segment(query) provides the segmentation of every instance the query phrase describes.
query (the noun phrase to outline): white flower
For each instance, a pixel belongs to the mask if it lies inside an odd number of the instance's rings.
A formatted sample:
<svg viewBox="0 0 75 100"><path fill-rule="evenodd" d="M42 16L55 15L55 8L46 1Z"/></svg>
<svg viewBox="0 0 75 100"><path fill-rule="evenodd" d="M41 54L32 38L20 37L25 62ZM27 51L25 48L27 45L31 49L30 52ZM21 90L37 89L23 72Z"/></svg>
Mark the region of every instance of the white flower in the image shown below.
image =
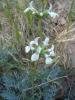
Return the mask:
<svg viewBox="0 0 75 100"><path fill-rule="evenodd" d="M25 48L25 52L28 53L30 50L31 49L30 46L26 46Z"/></svg>
<svg viewBox="0 0 75 100"><path fill-rule="evenodd" d="M56 18L54 17L58 16L58 14L52 11L52 4L50 4L50 6L48 10L47 11L47 12L52 18Z"/></svg>
<svg viewBox="0 0 75 100"><path fill-rule="evenodd" d="M50 49L46 50L48 51L48 54L45 54L45 63L48 64L52 64L53 63L53 59L50 57L54 57L55 55L54 49L54 45L52 45Z"/></svg>
<svg viewBox="0 0 75 100"><path fill-rule="evenodd" d="M53 46L49 49L48 50L50 56L55 56L54 47L54 45L51 45Z"/></svg>
<svg viewBox="0 0 75 100"><path fill-rule="evenodd" d="M33 6L33 2L32 0L29 4L29 7L24 10L24 13L28 13L26 12L31 11L34 13L38 13L38 12Z"/></svg>
<svg viewBox="0 0 75 100"><path fill-rule="evenodd" d="M33 41L30 42L31 46L32 45L36 44L34 45L38 46L38 41L40 37L36 37Z"/></svg>
<svg viewBox="0 0 75 100"><path fill-rule="evenodd" d="M49 10L48 14L53 18L56 18L54 17L58 16L58 14L54 12L50 12Z"/></svg>
<svg viewBox="0 0 75 100"><path fill-rule="evenodd" d="M24 10L24 13L26 13L30 11L32 11L32 14L37 14L41 16L42 16L46 13L49 14L52 18L56 18L54 17L58 16L58 14L52 11L52 5L51 3L49 9L42 12L37 11L33 6L33 2L32 0L29 4L29 7Z"/></svg>
<svg viewBox="0 0 75 100"><path fill-rule="evenodd" d="M39 58L39 53L35 52L37 53L34 53L31 57L31 61L37 61Z"/></svg>
<svg viewBox="0 0 75 100"><path fill-rule="evenodd" d="M35 61L39 60L39 55L42 49L40 46L38 47L37 47L36 51L31 57L31 61Z"/></svg>
<svg viewBox="0 0 75 100"><path fill-rule="evenodd" d="M27 53L31 50L35 50L34 45L37 46L38 46L38 41L40 37L35 38L33 41L30 42L28 46L25 47L25 52Z"/></svg>
<svg viewBox="0 0 75 100"><path fill-rule="evenodd" d="M31 45L25 47L25 52L27 53L31 50L32 50L36 49Z"/></svg>
<svg viewBox="0 0 75 100"><path fill-rule="evenodd" d="M45 62L47 64L52 64L53 63L53 59L49 58L51 57L46 57Z"/></svg>
<svg viewBox="0 0 75 100"><path fill-rule="evenodd" d="M44 41L43 40L43 44L40 44L39 46L38 41L40 37L36 37L33 41L30 42L28 46L25 47L25 52L27 53L31 50L36 52L34 53L33 53L31 57L31 61L38 61L40 56L41 55L45 57L45 63L48 64L52 64L53 62L53 58L51 58L55 56L54 48L54 45L50 46L52 47L48 49L48 48L43 48L43 46L47 46L46 47L49 45L49 37L46 37ZM43 54L42 52L43 50Z"/></svg>
<svg viewBox="0 0 75 100"><path fill-rule="evenodd" d="M34 40L35 43L38 47L38 41L40 37L36 37Z"/></svg>
<svg viewBox="0 0 75 100"><path fill-rule="evenodd" d="M48 46L49 44L49 37L46 37L44 41L43 42L44 46Z"/></svg>

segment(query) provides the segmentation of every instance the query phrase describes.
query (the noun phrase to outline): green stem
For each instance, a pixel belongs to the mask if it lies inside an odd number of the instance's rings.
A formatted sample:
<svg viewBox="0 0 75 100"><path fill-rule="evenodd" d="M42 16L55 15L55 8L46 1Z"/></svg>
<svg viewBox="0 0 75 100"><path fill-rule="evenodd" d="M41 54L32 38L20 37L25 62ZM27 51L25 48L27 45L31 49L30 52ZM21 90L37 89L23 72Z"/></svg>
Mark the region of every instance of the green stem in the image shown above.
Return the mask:
<svg viewBox="0 0 75 100"><path fill-rule="evenodd" d="M68 14L68 22L67 29L68 31L70 24L71 26L71 22L72 10L74 2L74 0L72 0L71 6Z"/></svg>
<svg viewBox="0 0 75 100"><path fill-rule="evenodd" d="M58 77L52 80L48 80L47 82L39 84L39 85L34 86L34 89L37 89L35 88L40 87L46 85L46 84L54 82L61 79L68 78L68 76L60 76L62 77ZM31 88L24 89L23 92L25 92L33 89L33 87L29 87Z"/></svg>
<svg viewBox="0 0 75 100"><path fill-rule="evenodd" d="M44 36L45 38L45 35L42 30L42 18L40 18L38 22L38 33L39 37L43 38Z"/></svg>

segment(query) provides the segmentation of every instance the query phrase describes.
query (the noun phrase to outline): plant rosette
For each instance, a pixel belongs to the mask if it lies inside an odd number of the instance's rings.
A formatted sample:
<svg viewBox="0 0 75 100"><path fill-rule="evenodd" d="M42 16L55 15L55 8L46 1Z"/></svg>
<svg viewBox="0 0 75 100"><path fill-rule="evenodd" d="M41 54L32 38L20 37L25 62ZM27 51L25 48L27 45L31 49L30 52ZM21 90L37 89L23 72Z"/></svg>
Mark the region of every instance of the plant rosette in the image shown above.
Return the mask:
<svg viewBox="0 0 75 100"><path fill-rule="evenodd" d="M49 37L46 37L44 41L40 41L42 42L40 44L39 41L40 37L36 37L33 41L30 41L29 46L28 44L25 48L25 52L28 53L31 51L32 51L31 60L31 62L35 62L41 60L39 59L44 58L45 59L44 63L45 61L45 64L52 64L54 59L53 59L55 56L54 47L53 43L51 47L49 47Z"/></svg>

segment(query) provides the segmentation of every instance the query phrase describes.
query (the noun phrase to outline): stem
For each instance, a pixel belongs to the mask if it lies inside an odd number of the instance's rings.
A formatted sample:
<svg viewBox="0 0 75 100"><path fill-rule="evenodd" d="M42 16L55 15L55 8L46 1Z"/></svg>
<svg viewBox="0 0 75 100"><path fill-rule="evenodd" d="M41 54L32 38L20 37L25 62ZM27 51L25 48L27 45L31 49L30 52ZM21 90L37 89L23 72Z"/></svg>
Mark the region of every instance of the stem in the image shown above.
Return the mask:
<svg viewBox="0 0 75 100"><path fill-rule="evenodd" d="M38 31L39 37L43 38L44 36L45 38L45 35L42 30L42 18L40 18L38 22Z"/></svg>
<svg viewBox="0 0 75 100"><path fill-rule="evenodd" d="M61 79L69 77L67 76L61 76L63 77L59 77L52 80L48 80L47 82L43 83L39 84L41 85L34 86L34 89L38 87L40 87L49 83L51 83L55 81ZM33 87L31 87L27 89L23 89L23 92L25 92L33 89Z"/></svg>
<svg viewBox="0 0 75 100"><path fill-rule="evenodd" d="M72 1L69 13L68 14L68 21L67 30L68 30L71 23L71 21L72 11L74 0L72 0Z"/></svg>

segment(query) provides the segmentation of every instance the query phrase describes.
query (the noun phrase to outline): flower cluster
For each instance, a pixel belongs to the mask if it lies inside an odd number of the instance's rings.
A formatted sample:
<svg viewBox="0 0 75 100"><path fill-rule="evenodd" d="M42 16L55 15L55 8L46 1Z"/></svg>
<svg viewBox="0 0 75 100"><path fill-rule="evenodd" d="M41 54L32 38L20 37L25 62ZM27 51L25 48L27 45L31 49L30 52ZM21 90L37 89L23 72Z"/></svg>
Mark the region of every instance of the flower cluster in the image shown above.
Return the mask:
<svg viewBox="0 0 75 100"><path fill-rule="evenodd" d="M32 0L29 4L29 7L24 10L24 13L26 13L30 11L31 11L33 15L36 14L42 17L43 16L46 14L51 16L49 17L56 18L54 17L58 16L58 14L52 11L52 7L51 3L49 9L44 11L40 12L36 9L33 7L33 2Z"/></svg>
<svg viewBox="0 0 75 100"><path fill-rule="evenodd" d="M38 61L40 57L44 57L45 59L45 63L48 64L52 64L53 62L53 58L55 55L54 49L54 45L52 45L49 49L49 37L46 37L44 41L40 41L42 42L40 44L39 41L40 37L36 37L33 41L30 42L28 46L25 47L25 52L28 53L31 51L33 52L32 57L31 55L31 60L32 62L37 61Z"/></svg>

